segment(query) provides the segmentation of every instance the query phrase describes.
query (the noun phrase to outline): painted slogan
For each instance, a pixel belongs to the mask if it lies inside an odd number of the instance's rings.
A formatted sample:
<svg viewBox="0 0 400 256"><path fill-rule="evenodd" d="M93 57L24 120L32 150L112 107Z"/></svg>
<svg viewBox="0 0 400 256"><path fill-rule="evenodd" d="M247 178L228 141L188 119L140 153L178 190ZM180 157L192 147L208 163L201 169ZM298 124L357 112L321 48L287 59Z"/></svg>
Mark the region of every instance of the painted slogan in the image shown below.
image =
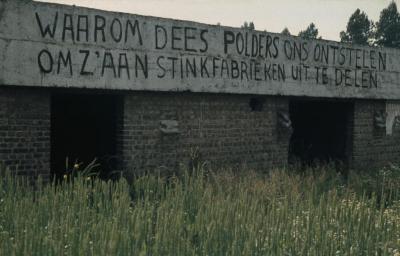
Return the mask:
<svg viewBox="0 0 400 256"><path fill-rule="evenodd" d="M5 47L3 58L3 71L0 76L4 84L21 84L25 85L134 90L179 91L237 93L331 97L392 98L400 98L398 51L391 49L356 46L323 40L304 40L300 38L260 31L208 25L192 22L109 12L69 6L32 2L16 8L11 6L10 11L16 13L0 20L0 47ZM17 29L7 25L9 23L19 24ZM10 5L17 4L11 0Z"/></svg>
<svg viewBox="0 0 400 256"><path fill-rule="evenodd" d="M387 62L386 53L373 49L365 50L344 46L331 45L325 42L316 42L310 48L310 42L285 38L275 35L259 32L223 29L220 42L223 53L219 56L208 56L209 45L211 40L208 29L186 26L172 26L168 28L159 24L155 24L150 28L154 36L148 41L143 36L141 20L120 19L116 17L111 19L100 15L83 15L61 14L56 12L51 20L44 20L38 12L35 13L38 31L43 38L51 38L61 42L69 41L94 44L101 42L123 43L127 47L147 45L160 54L153 56L143 53L122 50L117 53L112 53L106 50L102 51L78 50L78 60L72 60L71 50L61 49L57 52L50 52L46 48L38 53L38 67L42 73L58 73L67 71L72 76L76 75L87 76L103 76L107 73L116 79L134 79L140 77L146 79L150 76L162 79L166 77L171 79L196 78L219 78L246 81L267 81L272 80L285 81L289 79L297 81L308 81L317 84L328 85L331 79L335 86L351 86L371 89L379 87L378 72L386 70ZM178 56L170 56L162 54L164 50L188 53ZM155 63L155 68L149 68L150 63ZM308 65L309 62L317 63L317 65ZM242 57L236 59L230 55ZM283 58L285 62L277 62ZM79 65L73 66L77 61ZM333 68L333 72L327 71ZM328 73L333 74L330 78Z"/></svg>

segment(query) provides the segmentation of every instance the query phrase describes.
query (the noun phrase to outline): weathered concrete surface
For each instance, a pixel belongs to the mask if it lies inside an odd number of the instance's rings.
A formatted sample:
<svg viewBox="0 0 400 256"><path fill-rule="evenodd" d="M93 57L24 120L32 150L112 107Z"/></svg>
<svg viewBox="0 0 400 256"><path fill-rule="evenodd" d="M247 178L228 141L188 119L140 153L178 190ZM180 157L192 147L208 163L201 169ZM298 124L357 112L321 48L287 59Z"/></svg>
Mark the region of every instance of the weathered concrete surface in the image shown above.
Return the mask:
<svg viewBox="0 0 400 256"><path fill-rule="evenodd" d="M323 40L306 41L296 37L289 37L277 34L189 22L102 11L77 7L43 3L7 0L2 0L0 9L5 8L0 14L0 84L15 86L69 87L134 90L211 92L324 97L394 99L400 99L400 52L394 49L351 46Z"/></svg>

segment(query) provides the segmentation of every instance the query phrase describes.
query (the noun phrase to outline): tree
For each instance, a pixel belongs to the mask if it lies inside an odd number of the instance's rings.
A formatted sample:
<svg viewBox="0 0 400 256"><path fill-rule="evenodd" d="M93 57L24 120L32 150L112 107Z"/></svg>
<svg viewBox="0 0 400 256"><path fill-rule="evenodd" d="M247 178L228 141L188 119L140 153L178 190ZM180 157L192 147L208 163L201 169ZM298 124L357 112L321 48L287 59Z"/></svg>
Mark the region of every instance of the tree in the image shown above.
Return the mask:
<svg viewBox="0 0 400 256"><path fill-rule="evenodd" d="M373 34L373 23L368 17L365 12L361 12L358 8L351 16L348 21L346 31L342 31L340 34L341 42L352 43L364 45L368 45L371 42Z"/></svg>
<svg viewBox="0 0 400 256"><path fill-rule="evenodd" d="M307 30L301 31L299 32L298 36L303 38L304 39L322 39L322 37L318 37L318 34L319 32L314 23L312 23L305 29Z"/></svg>
<svg viewBox="0 0 400 256"><path fill-rule="evenodd" d="M392 1L387 8L383 9L380 15L380 18L376 25L376 42L378 45L392 47L400 48L400 15L398 11L396 3Z"/></svg>
<svg viewBox="0 0 400 256"><path fill-rule="evenodd" d="M253 22L250 22L249 25L249 29L251 30L255 30L255 26Z"/></svg>
<svg viewBox="0 0 400 256"><path fill-rule="evenodd" d="M255 30L255 26L253 22L249 22L249 24L246 20L244 23L245 24L241 26L241 28L251 30Z"/></svg>
<svg viewBox="0 0 400 256"><path fill-rule="evenodd" d="M286 26L281 33L282 34L288 36L292 35L291 34L288 28Z"/></svg>

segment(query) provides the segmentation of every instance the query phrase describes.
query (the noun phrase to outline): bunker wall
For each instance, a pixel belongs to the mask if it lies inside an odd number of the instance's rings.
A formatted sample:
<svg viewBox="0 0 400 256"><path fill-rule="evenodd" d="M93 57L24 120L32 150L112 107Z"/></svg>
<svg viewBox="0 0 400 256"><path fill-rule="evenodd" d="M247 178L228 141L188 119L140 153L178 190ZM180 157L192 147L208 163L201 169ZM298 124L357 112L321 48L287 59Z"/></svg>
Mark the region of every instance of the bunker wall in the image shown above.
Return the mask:
<svg viewBox="0 0 400 256"><path fill-rule="evenodd" d="M20 89L2 87L0 90L0 166L8 168L15 173L23 175L36 176L40 175L45 179L49 178L50 170L50 93L46 90L18 88Z"/></svg>
<svg viewBox="0 0 400 256"><path fill-rule="evenodd" d="M279 113L288 113L289 97L196 93L130 92L122 96L121 106L117 125L118 137L117 144L121 170L132 173L158 169L162 171L173 171L181 165L185 167L198 163L204 163L213 168L225 167L232 168L244 167L260 171L264 171L287 165L290 139L290 132L279 125ZM49 178L51 150L50 139L51 114L50 103L52 90L2 87L0 91L0 165L5 166L17 174ZM354 100L354 109L349 121L348 147L346 149L350 158L350 167L356 169L365 169L378 168L391 163L400 163L400 130L396 122L391 123L393 130L388 134L388 126L382 128L379 124L379 114L383 114L385 120L389 118L388 102L383 100Z"/></svg>
<svg viewBox="0 0 400 256"><path fill-rule="evenodd" d="M381 167L390 163L400 163L400 128L394 123L389 123L384 127L379 127L379 115L383 115L387 120L388 111L387 110L387 102L382 100L381 101L367 100L356 100L354 108L353 131L353 148L352 155L353 167L359 169L368 169ZM392 134L387 134L386 130L393 128Z"/></svg>
<svg viewBox="0 0 400 256"><path fill-rule="evenodd" d="M400 106L397 102L400 96L400 53L397 49L368 47L321 40L306 40L296 37L265 32L130 14L108 12L92 9L31 1L1 0L0 8L0 163L21 174L28 173L50 175L51 147L51 97L56 88L103 93L107 91L123 96L123 103L117 117L117 146L122 170L135 171L164 167L174 170L179 164L188 165L192 162L207 162L214 167L232 167L244 165L252 169L263 170L287 164L290 138L289 101L295 97L322 100L329 98L348 101L355 104L349 122L349 132L343 132L347 142L346 155L352 168L371 168L400 160L399 132L396 127L400 126Z"/></svg>
<svg viewBox="0 0 400 256"><path fill-rule="evenodd" d="M270 168L287 165L289 134L279 130L277 123L277 111L288 111L288 99L281 97L269 97L255 98L251 96L237 95L224 95L181 93L131 93L125 97L123 126L121 138L122 144L123 166L128 171L143 171L159 167L170 170L176 168L181 164L188 167L192 162L206 163L213 167L238 167L245 166L249 168L266 171ZM172 134L161 130L163 122L176 121L177 127L171 129ZM263 107L257 106L257 110L252 109L250 102L260 102Z"/></svg>

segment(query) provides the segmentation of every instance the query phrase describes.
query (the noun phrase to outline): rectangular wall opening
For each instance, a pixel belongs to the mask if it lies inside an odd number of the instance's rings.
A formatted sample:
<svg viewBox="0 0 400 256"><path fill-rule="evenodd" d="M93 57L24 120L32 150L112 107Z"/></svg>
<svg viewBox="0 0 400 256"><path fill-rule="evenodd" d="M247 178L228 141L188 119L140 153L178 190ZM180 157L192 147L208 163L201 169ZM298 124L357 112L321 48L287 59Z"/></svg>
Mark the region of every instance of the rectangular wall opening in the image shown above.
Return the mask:
<svg viewBox="0 0 400 256"><path fill-rule="evenodd" d="M80 169L86 166L96 158L99 165L95 170L99 173L102 178L110 178L111 173L116 169L117 161L117 123L120 97L115 95L100 94L53 93L52 97L51 108L51 171L54 178L58 179L68 172L67 168L67 158L70 172L74 163L78 163L82 164Z"/></svg>
<svg viewBox="0 0 400 256"><path fill-rule="evenodd" d="M348 102L333 100L321 100L295 99L290 101L290 113L293 129L293 133L291 137L289 151L289 163L300 163L307 166L314 164L321 164L332 163L347 167L351 158L350 154L351 150L351 138L352 120L354 104L352 102Z"/></svg>

